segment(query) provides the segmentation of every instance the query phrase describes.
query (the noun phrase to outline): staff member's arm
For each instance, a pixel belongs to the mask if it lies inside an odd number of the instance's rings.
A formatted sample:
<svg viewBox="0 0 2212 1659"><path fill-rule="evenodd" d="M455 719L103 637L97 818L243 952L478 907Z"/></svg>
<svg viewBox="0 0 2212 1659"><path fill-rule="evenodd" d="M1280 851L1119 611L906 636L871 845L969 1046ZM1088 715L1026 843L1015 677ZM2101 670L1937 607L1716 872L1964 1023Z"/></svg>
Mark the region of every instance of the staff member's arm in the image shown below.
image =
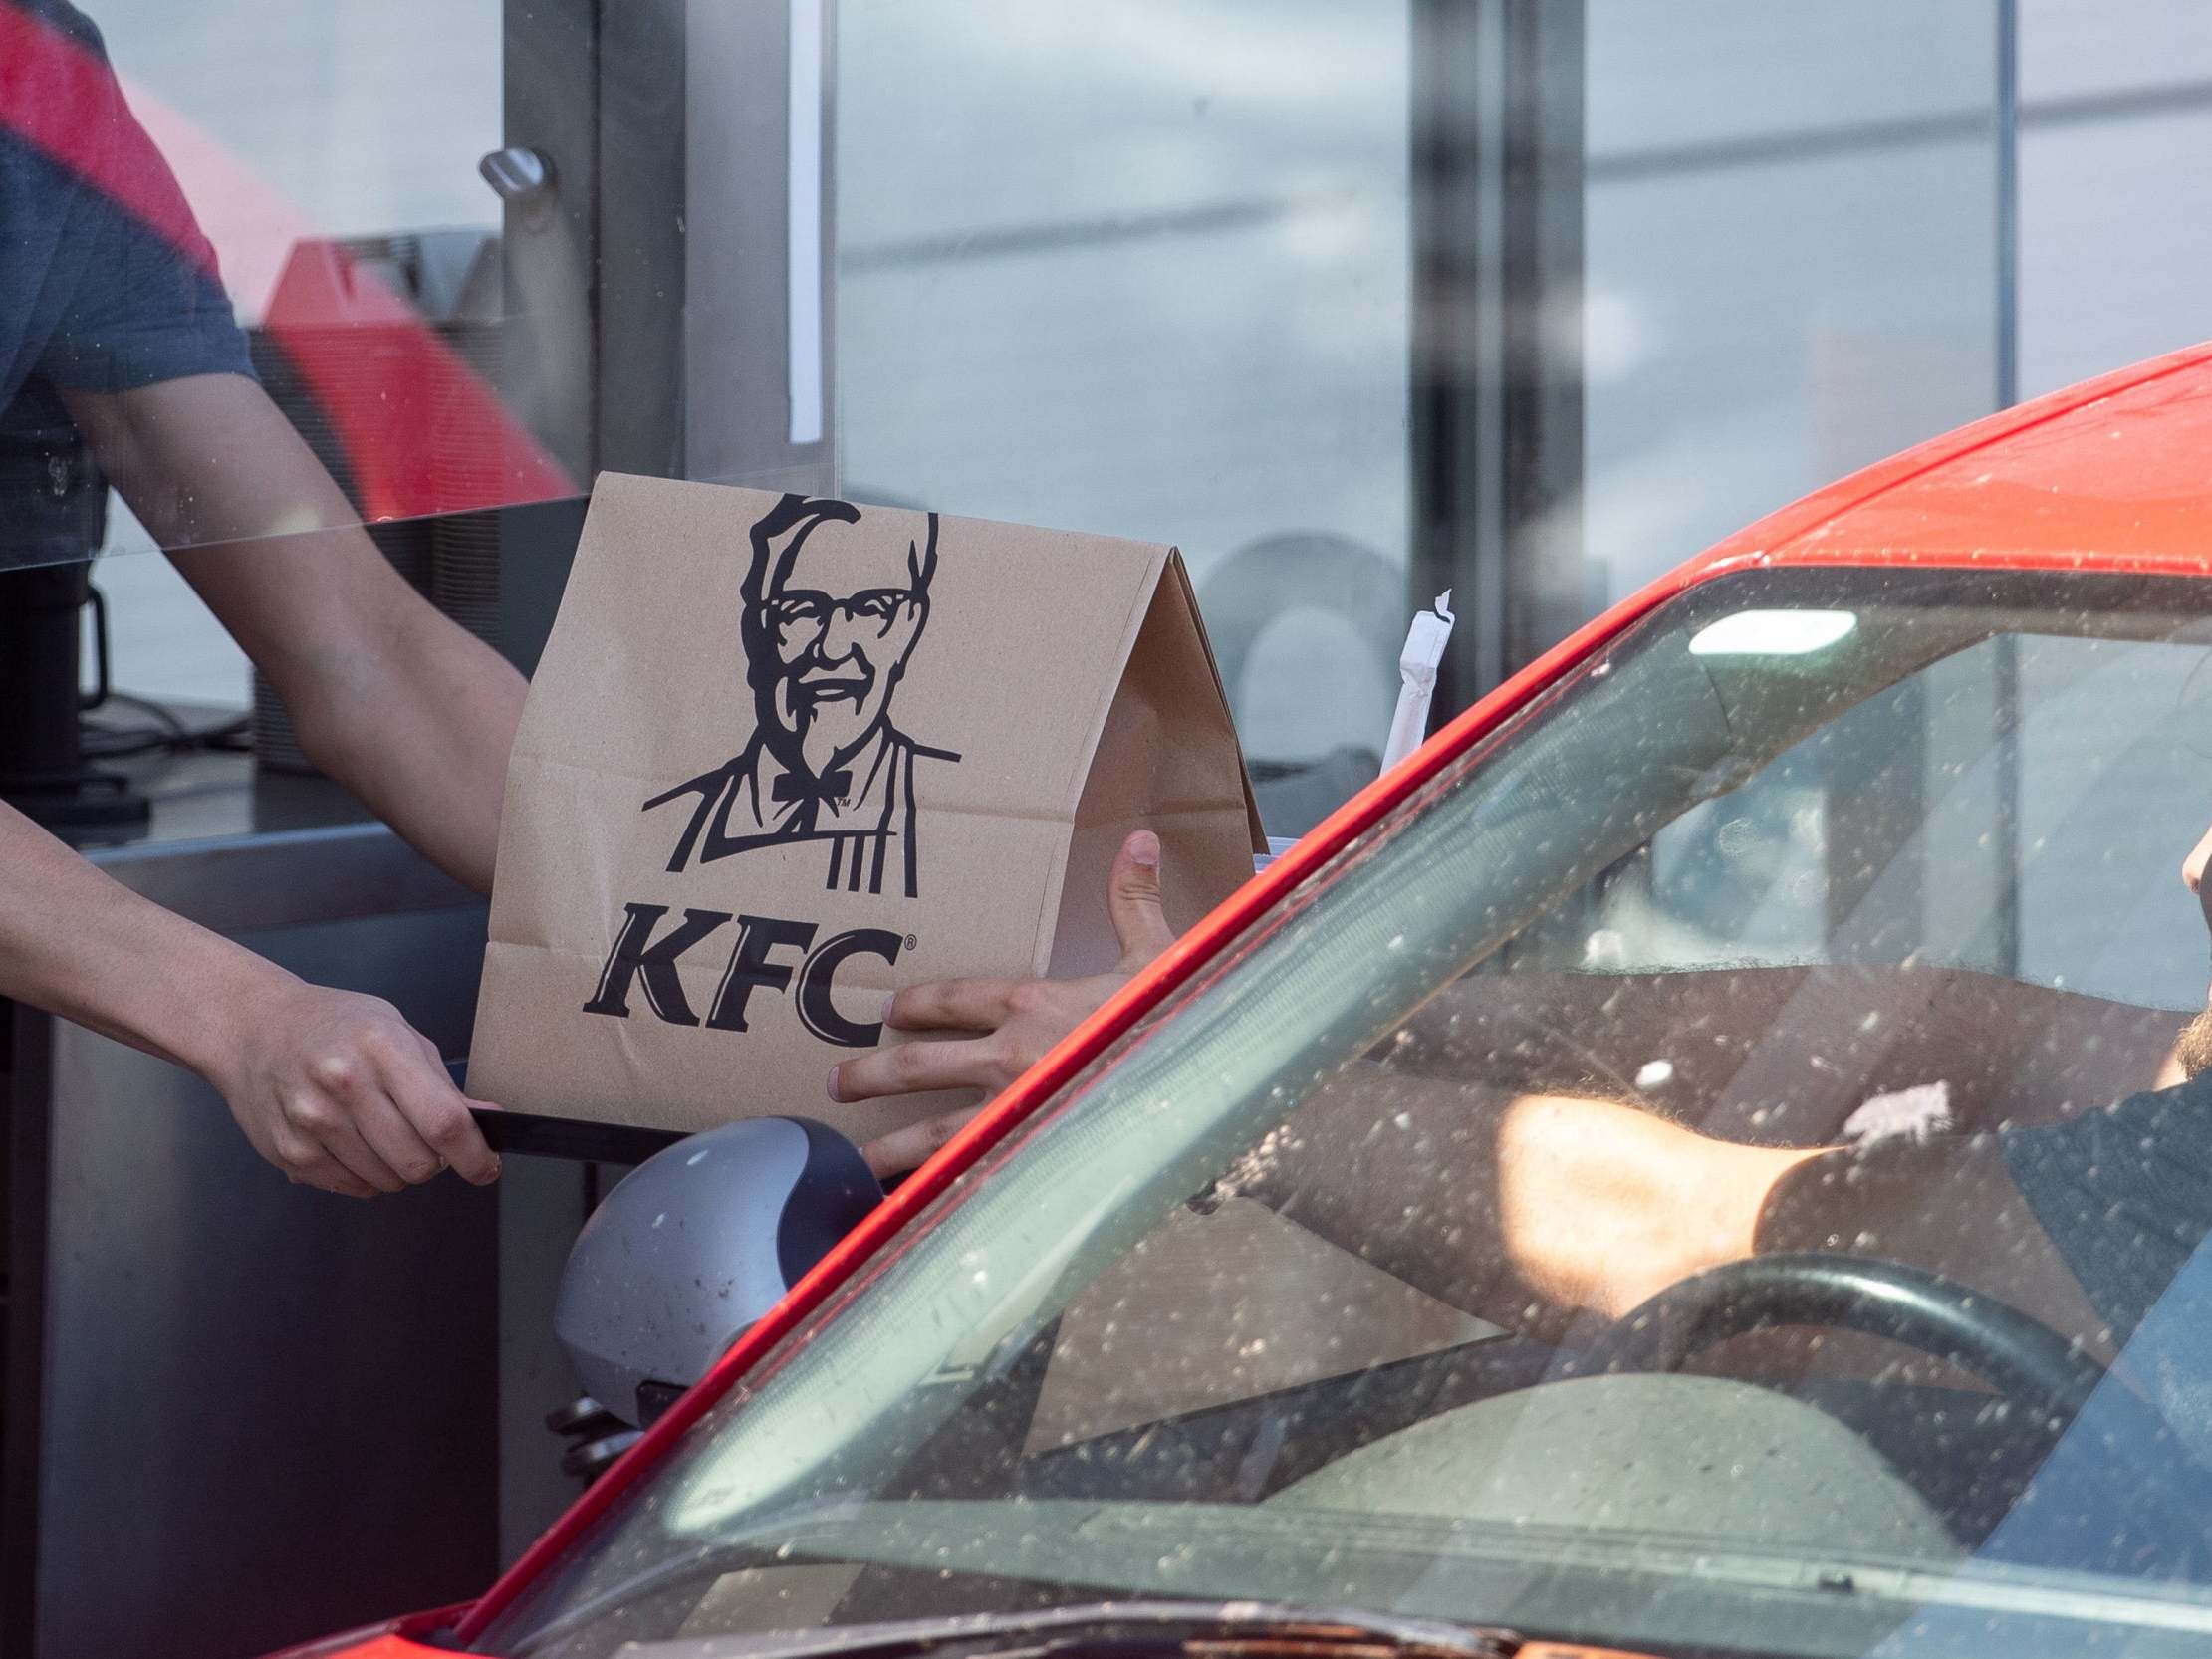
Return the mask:
<svg viewBox="0 0 2212 1659"><path fill-rule="evenodd" d="M133 509L165 547L346 526L343 497L257 385L209 245L165 162L129 112L92 22L60 0L13 19L11 75L0 78L0 126L58 161L0 168L7 274L31 291L33 333L0 345L15 359L0 404L14 397L23 369L61 396ZM224 1095L255 1146L299 1179L361 1195L430 1176L446 1161L473 1180L490 1180L498 1166L429 1047L384 1003L313 987L124 891L14 813L0 808L0 993L41 1005L200 1070ZM481 889L490 879L505 762L523 692L518 678L398 581L358 527L182 556L177 563L291 700L310 753L439 863Z"/></svg>
<svg viewBox="0 0 2212 1659"><path fill-rule="evenodd" d="M107 473L158 544L175 550L171 560L288 702L305 752L435 863L479 892L490 892L507 760L524 702L525 681L498 653L437 612L399 576L361 529L342 493L260 386L238 374L202 374L114 393L65 392L65 401Z"/></svg>
<svg viewBox="0 0 2212 1659"><path fill-rule="evenodd" d="M209 373L113 393L66 392L71 411L131 508L163 545L194 547L175 563L292 704L306 751L434 861L480 891L490 886L506 763L525 689L514 669L419 598L358 528L328 475L255 383L239 375ZM359 1196L395 1191L450 1166L472 1181L491 1181L500 1168L430 1045L381 1000L316 987L124 890L15 814L0 808L0 992L52 1010L197 1071L222 1093L254 1147L300 1181Z"/></svg>
<svg viewBox="0 0 2212 1659"><path fill-rule="evenodd" d="M253 1147L296 1180L363 1198L430 1178L448 1164L472 1182L488 1182L499 1169L431 1046L383 1001L316 986L123 888L8 807L0 804L0 996L23 1000L197 1072L222 1094Z"/></svg>

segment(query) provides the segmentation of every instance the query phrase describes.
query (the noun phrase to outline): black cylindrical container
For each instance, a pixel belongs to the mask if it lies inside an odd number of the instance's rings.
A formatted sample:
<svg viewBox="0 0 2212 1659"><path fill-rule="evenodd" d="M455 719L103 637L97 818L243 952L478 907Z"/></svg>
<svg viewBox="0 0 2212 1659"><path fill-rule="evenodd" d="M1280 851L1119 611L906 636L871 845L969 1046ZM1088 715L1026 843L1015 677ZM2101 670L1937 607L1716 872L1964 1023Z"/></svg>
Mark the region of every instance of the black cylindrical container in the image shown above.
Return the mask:
<svg viewBox="0 0 2212 1659"><path fill-rule="evenodd" d="M35 781L46 787L76 775L81 764L80 692L83 610L89 598L90 567L82 562L0 572L0 791L15 795Z"/></svg>
<svg viewBox="0 0 2212 1659"><path fill-rule="evenodd" d="M85 767L80 735L84 610L91 597L91 560L104 541L108 487L66 411L51 393L33 389L21 394L0 419L0 799L55 829L135 824L147 818L147 806L119 776Z"/></svg>

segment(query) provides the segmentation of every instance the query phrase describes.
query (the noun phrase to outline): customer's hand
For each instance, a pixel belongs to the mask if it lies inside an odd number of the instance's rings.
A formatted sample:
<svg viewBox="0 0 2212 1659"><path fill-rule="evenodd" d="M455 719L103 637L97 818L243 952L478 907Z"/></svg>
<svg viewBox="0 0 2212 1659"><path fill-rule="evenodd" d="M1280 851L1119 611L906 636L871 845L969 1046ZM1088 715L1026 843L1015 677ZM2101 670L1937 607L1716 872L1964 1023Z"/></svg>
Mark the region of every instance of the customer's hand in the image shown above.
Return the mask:
<svg viewBox="0 0 2212 1659"><path fill-rule="evenodd" d="M391 1005L376 998L318 987L289 977L236 1011L222 1062L209 1072L254 1149L297 1181L351 1196L371 1197L430 1179L449 1167L476 1185L496 1180L501 1165L468 1112L472 1102L455 1089L435 1047L411 1028Z"/></svg>
<svg viewBox="0 0 2212 1659"><path fill-rule="evenodd" d="M898 1031L949 1035L878 1050L833 1068L827 1085L832 1099L842 1102L952 1088L979 1087L988 1098L1014 1080L1175 941L1163 911L1159 882L1160 842L1154 833L1142 830L1127 837L1108 875L1108 911L1122 954L1112 971L1079 980L961 979L924 983L897 992L886 1005L885 1024ZM912 1169L945 1143L976 1111L972 1105L894 1132L862 1148L878 1176Z"/></svg>

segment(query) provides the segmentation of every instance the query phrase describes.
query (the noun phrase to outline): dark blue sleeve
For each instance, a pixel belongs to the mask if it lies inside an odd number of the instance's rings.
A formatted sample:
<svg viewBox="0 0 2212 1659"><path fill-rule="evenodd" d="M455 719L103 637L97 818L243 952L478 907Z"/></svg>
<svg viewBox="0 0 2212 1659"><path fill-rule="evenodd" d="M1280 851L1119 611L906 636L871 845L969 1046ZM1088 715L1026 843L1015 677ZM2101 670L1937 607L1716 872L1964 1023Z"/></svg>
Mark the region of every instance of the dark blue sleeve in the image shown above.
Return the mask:
<svg viewBox="0 0 2212 1659"><path fill-rule="evenodd" d="M2005 1131L2001 1137L2009 1173L2052 1242L2119 1340L2126 1341L2212 1228L2212 1073L2174 1088L2132 1095L2115 1106L2057 1125Z"/></svg>
<svg viewBox="0 0 2212 1659"><path fill-rule="evenodd" d="M247 348L219 279L215 251L202 234L167 163L137 121L112 72L97 28L65 0L0 0L25 19L10 35L31 54L0 99L0 203L6 207L0 271L11 292L0 294L0 324L13 342L0 355L17 358L0 400L12 398L25 370L58 388L113 392L205 372L252 373Z"/></svg>
<svg viewBox="0 0 2212 1659"><path fill-rule="evenodd" d="M248 347L210 261L203 267L190 250L174 248L113 204L97 200L79 218L87 237L77 282L37 366L42 377L60 388L115 393L192 375L222 372L252 375Z"/></svg>

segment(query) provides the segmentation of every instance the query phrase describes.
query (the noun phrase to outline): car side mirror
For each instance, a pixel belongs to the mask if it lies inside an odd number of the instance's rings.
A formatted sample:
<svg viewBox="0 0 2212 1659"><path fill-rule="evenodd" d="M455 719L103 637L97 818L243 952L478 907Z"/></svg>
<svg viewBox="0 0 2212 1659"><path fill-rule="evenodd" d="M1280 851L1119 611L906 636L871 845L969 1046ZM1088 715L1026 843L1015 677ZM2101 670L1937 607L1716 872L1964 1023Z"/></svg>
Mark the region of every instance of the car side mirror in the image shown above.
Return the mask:
<svg viewBox="0 0 2212 1659"><path fill-rule="evenodd" d="M692 1135L643 1162L610 1192L583 1226L563 1273L555 1309L555 1330L590 1395L616 1417L643 1427L702 1376L733 1342L883 1198L882 1190L855 1144L820 1123L798 1118L755 1118Z"/></svg>

